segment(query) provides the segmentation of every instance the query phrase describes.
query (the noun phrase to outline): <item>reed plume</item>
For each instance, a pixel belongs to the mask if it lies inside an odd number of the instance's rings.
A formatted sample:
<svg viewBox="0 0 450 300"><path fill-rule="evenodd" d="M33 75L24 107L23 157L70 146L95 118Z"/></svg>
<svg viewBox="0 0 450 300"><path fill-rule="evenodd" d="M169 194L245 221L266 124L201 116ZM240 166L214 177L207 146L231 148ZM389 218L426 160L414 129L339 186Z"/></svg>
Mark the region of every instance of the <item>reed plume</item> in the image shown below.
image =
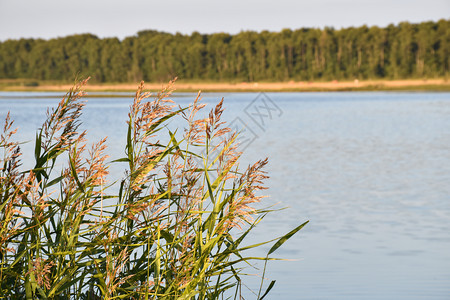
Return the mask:
<svg viewBox="0 0 450 300"><path fill-rule="evenodd" d="M267 177L264 168L268 160L260 160L241 172L239 164L240 153L237 141L238 133L231 130L222 119L224 108L223 98L205 117L200 92L193 103L186 108L178 107L171 98L174 81L155 95L146 91L143 81L138 87L126 121L127 135L124 156L108 162L106 137L89 147L80 119L85 103L82 99L85 80L75 85L56 107L48 111L46 120L36 134L35 149L35 166L29 170L21 170L19 142L13 141L16 132L9 114L7 114L0 141L0 298L17 299L217 299L235 292L235 298L240 298L244 268L249 262L257 260L268 261L270 257L253 257L246 252L269 242L240 246L244 239L267 212L256 208L255 204L263 199L264 181ZM116 174L109 174L110 164L125 164L125 172L120 180ZM170 130L168 124L172 119L185 122L185 130ZM276 240L269 254L276 250L291 236L292 232Z"/></svg>

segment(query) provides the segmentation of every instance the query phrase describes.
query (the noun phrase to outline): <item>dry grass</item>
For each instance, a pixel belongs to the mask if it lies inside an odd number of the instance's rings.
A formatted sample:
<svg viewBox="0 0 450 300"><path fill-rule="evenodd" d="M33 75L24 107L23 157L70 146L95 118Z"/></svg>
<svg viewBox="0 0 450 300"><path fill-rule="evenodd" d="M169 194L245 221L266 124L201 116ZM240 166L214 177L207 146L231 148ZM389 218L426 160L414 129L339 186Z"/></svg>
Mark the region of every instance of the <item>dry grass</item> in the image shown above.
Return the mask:
<svg viewBox="0 0 450 300"><path fill-rule="evenodd" d="M337 91L362 90L450 90L450 81L446 79L412 79L408 80L364 80L342 81L328 81L324 82L318 81L263 82L256 82L224 83L202 82L177 82L177 91L186 91L195 92L199 90L206 92L229 91L255 91L253 92L266 91L278 92L287 91ZM38 86L32 87L28 87L8 81L0 90L11 91L67 91L72 86L65 84L47 84L44 82ZM135 89L134 84L127 83L111 84L104 84L90 85L87 91L130 91ZM164 86L159 83L146 84L148 88L157 90Z"/></svg>

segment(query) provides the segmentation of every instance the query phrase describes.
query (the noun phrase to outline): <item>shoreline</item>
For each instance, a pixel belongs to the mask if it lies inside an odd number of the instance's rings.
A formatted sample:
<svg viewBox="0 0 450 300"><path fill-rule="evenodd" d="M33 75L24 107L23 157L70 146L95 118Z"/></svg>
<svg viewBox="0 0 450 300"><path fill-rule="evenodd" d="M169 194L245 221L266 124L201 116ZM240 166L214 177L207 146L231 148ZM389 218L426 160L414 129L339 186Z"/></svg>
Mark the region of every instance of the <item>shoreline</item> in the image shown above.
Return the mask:
<svg viewBox="0 0 450 300"><path fill-rule="evenodd" d="M273 82L243 82L237 83L215 82L191 82L180 80L177 81L174 86L176 92L197 92L200 90L203 92L310 92L345 91L450 91L450 80L442 79L412 79L408 80L372 80L336 81L320 82L316 81L312 82L305 81ZM73 84L48 82L39 82L28 80L0 80L0 91L40 91L44 92L55 91L68 91ZM139 83L119 83L115 84L111 83L91 84L87 83L86 92L122 92L135 91ZM150 83L144 83L147 90L159 90L167 84L165 83ZM30 87L30 83L35 84Z"/></svg>

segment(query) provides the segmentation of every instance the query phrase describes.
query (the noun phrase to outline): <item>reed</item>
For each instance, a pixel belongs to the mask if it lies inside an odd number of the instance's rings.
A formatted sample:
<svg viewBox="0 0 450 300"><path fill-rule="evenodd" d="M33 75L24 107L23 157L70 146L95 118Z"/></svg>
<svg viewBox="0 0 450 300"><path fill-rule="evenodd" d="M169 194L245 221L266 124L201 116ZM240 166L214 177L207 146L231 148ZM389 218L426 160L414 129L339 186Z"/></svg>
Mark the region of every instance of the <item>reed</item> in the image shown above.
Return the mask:
<svg viewBox="0 0 450 300"><path fill-rule="evenodd" d="M144 90L143 82L139 85L126 122L128 131L124 157L107 162L106 138L89 147L85 138L86 132L81 130L80 116L84 105L82 98L86 80L75 85L55 108L47 112L47 119L37 132L35 144L35 167L29 170L22 171L20 143L13 140L16 131L8 113L0 140L0 298L11 299L217 299L229 295L239 299L245 267L252 261L259 260L265 261L272 260L271 254L307 223L300 225L284 236L250 246L240 245L270 210L256 209L254 205L262 199L267 159L258 161L244 170L240 170L238 164L241 153L237 150L236 133L232 133L222 120L223 101L212 109L207 118L198 118L198 112L204 108L200 93L190 106L183 108L176 106L170 98L173 82L154 96ZM126 172L122 179L112 183L108 173L110 164L125 164ZM266 257L247 257L248 250L269 243L273 243ZM166 125L173 118L182 118L186 125L183 132L171 132ZM274 280L269 285L262 281L260 290L254 292L258 299L263 299L274 285ZM167 135L167 143L160 142L163 135Z"/></svg>

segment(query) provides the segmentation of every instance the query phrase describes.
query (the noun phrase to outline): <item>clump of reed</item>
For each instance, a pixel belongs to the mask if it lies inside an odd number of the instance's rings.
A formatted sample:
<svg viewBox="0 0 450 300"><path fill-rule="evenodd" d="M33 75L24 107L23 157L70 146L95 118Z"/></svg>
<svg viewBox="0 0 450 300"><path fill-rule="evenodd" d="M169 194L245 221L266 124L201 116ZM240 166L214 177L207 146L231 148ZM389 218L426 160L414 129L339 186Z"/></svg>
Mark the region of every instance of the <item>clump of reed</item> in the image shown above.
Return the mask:
<svg viewBox="0 0 450 300"><path fill-rule="evenodd" d="M177 107L170 98L173 82L154 96L144 91L143 82L139 85L129 113L126 125L128 129L124 156L107 163L106 138L88 148L80 118L83 107L83 81L73 87L57 107L47 112L47 119L36 134L34 168L22 172L20 143L13 140L16 131L8 113L0 140L0 259L0 298L19 299L217 299L235 289L234 298L240 298L244 265L255 260L269 261L272 253L307 223L301 224L283 237L251 246L241 246L242 242L269 211L256 209L254 204L260 201L266 175L264 168L268 159L258 161L243 171L239 169L236 137L221 119L223 102L212 109L207 118L199 118L197 113L205 107L201 102L200 93L192 104L185 108ZM110 163L121 163L127 165L124 177L115 184L107 179ZM266 257L249 257L245 255L249 249L274 242ZM187 123L184 132L173 132L166 128L167 121L180 116ZM262 293L263 281L257 295L261 300L273 286L273 280ZM168 138L166 143L159 142L164 131Z"/></svg>

